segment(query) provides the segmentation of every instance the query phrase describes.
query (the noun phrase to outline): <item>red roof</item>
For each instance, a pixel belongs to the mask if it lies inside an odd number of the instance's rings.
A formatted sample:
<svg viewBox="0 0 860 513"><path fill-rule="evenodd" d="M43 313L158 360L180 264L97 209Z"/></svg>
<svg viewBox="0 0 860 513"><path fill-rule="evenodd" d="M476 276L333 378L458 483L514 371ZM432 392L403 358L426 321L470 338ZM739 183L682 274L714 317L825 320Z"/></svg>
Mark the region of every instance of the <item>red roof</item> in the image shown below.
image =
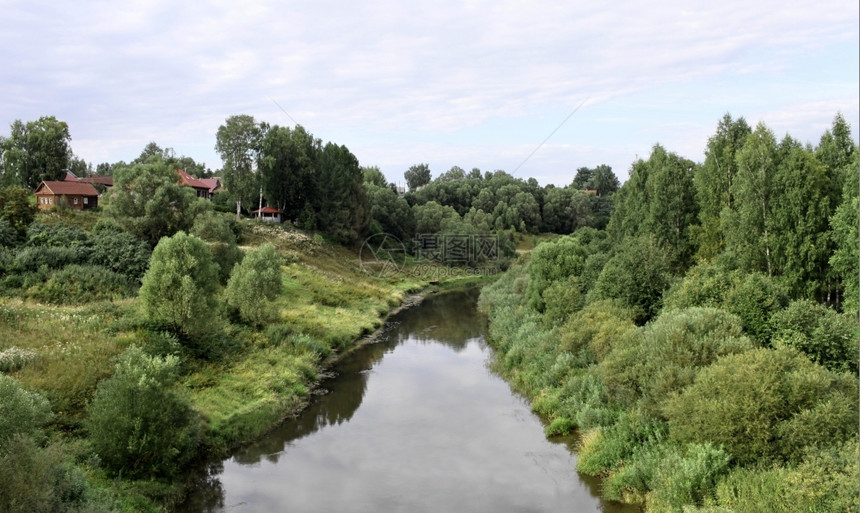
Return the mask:
<svg viewBox="0 0 860 513"><path fill-rule="evenodd" d="M78 181L79 179L75 174L70 171L67 170L66 173L64 180L67 181Z"/></svg>
<svg viewBox="0 0 860 513"><path fill-rule="evenodd" d="M91 184L74 181L43 181L33 193L37 194L41 191L46 190L55 195L71 195L98 196L98 192Z"/></svg>
<svg viewBox="0 0 860 513"><path fill-rule="evenodd" d="M261 213L264 214L283 214L283 212L278 209L277 209L273 207L267 206L260 209L256 210L250 213L255 214Z"/></svg>
<svg viewBox="0 0 860 513"><path fill-rule="evenodd" d="M99 184L111 187L113 186L113 177L105 175L91 175L91 176L80 178L78 178L78 181L93 184Z"/></svg>
<svg viewBox="0 0 860 513"><path fill-rule="evenodd" d="M211 188L200 180L190 175L183 170L177 169L176 171L180 177L180 185L187 185L199 189L204 189L208 191Z"/></svg>
<svg viewBox="0 0 860 513"><path fill-rule="evenodd" d="M220 182L219 178L205 178L197 180L208 187L210 193L213 193L216 189L220 187Z"/></svg>

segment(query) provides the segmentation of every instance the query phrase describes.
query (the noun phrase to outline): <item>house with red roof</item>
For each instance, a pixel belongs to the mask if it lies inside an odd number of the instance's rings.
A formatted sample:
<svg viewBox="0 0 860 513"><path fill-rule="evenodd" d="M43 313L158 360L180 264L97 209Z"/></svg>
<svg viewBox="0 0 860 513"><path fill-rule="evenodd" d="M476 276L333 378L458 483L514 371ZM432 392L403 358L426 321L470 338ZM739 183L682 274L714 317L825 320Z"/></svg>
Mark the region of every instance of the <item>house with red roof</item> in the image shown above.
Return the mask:
<svg viewBox="0 0 860 513"><path fill-rule="evenodd" d="M66 206L73 209L82 210L94 208L98 206L98 202L99 192L90 184L77 181L67 180L69 181L44 181L38 186L34 192L38 208L45 210L58 206Z"/></svg>
<svg viewBox="0 0 860 513"><path fill-rule="evenodd" d="M284 213L280 210L270 206L266 206L261 209L256 210L251 213L253 216L261 220L269 222L274 222L278 223L282 222Z"/></svg>
<svg viewBox="0 0 860 513"><path fill-rule="evenodd" d="M193 188L195 191L198 198L210 199L211 196L209 191L211 186L194 177L183 170L177 168L176 172L179 176L179 184L182 186L187 186Z"/></svg>

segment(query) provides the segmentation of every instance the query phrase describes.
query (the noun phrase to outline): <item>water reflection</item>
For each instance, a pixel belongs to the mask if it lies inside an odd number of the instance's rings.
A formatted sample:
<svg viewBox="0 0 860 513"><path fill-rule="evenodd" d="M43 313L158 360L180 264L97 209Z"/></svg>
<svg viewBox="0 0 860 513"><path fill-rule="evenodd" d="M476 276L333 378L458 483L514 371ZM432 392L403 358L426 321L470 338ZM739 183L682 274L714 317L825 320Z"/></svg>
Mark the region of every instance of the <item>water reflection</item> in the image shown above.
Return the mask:
<svg viewBox="0 0 860 513"><path fill-rule="evenodd" d="M508 385L490 372L485 364L489 353L483 338L487 322L475 313L476 290L466 293L440 294L426 298L420 306L401 312L392 319L394 328L380 337L378 342L358 350L338 364L337 376L324 384L331 392L315 399L299 418L287 422L260 441L236 452L231 459L214 464L199 479L198 492L180 509L187 512L260 511L558 511L623 511L613 505L601 505L594 487L582 482L575 471L575 459L568 447L571 439L545 440L541 424L522 399L511 394Z"/></svg>

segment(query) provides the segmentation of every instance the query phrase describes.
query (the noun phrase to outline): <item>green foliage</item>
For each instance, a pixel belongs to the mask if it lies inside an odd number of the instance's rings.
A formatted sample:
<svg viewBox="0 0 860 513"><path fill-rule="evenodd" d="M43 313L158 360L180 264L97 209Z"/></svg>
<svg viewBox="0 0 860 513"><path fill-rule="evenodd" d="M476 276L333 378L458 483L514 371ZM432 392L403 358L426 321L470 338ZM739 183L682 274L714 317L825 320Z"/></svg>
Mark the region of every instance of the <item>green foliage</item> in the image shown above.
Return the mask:
<svg viewBox="0 0 860 513"><path fill-rule="evenodd" d="M230 218L223 214L212 211L207 211L197 216L191 229L190 234L198 237L206 242L232 244L236 244L237 240L236 234L234 229L235 221L231 223Z"/></svg>
<svg viewBox="0 0 860 513"><path fill-rule="evenodd" d="M254 172L254 163L259 154L263 132L261 127L250 115L234 115L227 118L224 124L218 127L215 147L224 162L223 173L224 185L235 201L237 220L240 215L243 205L249 206L254 204L259 187L259 175Z"/></svg>
<svg viewBox="0 0 860 513"><path fill-rule="evenodd" d="M811 360L837 372L848 371L857 373L857 324L856 319L843 314L839 314L833 310L807 300L800 300L790 303L786 309L776 312L771 318L772 345L776 347L791 347L808 355Z"/></svg>
<svg viewBox="0 0 860 513"><path fill-rule="evenodd" d="M96 265L83 265L71 264L53 273L47 281L32 288L27 294L40 302L62 305L67 304L77 304L105 300L115 300L133 296L137 289L138 282L123 274L117 273L104 267Z"/></svg>
<svg viewBox="0 0 860 513"><path fill-rule="evenodd" d="M24 390L18 381L4 374L0 374L0 452L4 452L11 440L18 435L30 436L36 435L42 426L53 418L48 401L40 394Z"/></svg>
<svg viewBox="0 0 860 513"><path fill-rule="evenodd" d="M240 263L234 268L226 289L226 295L227 303L237 308L243 320L252 324L261 325L274 316L271 305L272 301L278 297L282 289L281 266L281 258L271 243L267 243L257 248L248 252Z"/></svg>
<svg viewBox="0 0 860 513"><path fill-rule="evenodd" d="M413 191L431 182L431 172L427 164L417 164L412 166L404 173L404 177L410 190Z"/></svg>
<svg viewBox="0 0 860 513"><path fill-rule="evenodd" d="M698 374L693 385L669 400L665 410L672 438L681 443L711 443L723 445L736 462L743 464L793 455L803 446L797 447L798 442L805 445L815 440L783 440L776 444L794 416L806 410L820 408L830 399L844 405L838 398L849 393L845 380L808 360L794 351L759 348L743 353L724 356ZM856 427L857 405L846 414L853 415ZM851 397L856 397L856 383Z"/></svg>
<svg viewBox="0 0 860 513"><path fill-rule="evenodd" d="M147 317L152 321L166 325L175 332L190 336L200 335L212 329L216 310L215 294L218 288L218 268L206 243L196 237L180 232L173 236L162 239L155 248L152 254L150 267L145 274L139 294Z"/></svg>
<svg viewBox="0 0 860 513"><path fill-rule="evenodd" d="M0 351L0 372L9 373L20 369L36 359L37 355L34 351L20 348L16 346L12 346L8 348Z"/></svg>
<svg viewBox="0 0 860 513"><path fill-rule="evenodd" d="M88 486L84 472L69 463L59 446L53 445L42 450L31 438L24 436L16 436L0 454L0 511L7 513L95 513L115 511L112 504L106 500L96 497Z"/></svg>
<svg viewBox="0 0 860 513"><path fill-rule="evenodd" d="M91 245L90 262L104 267L114 272L127 276L132 280L139 281L147 270L152 251L146 243L125 232L95 231L90 237Z"/></svg>
<svg viewBox="0 0 860 513"><path fill-rule="evenodd" d="M738 173L736 155L743 145L751 130L744 118L733 119L727 112L719 122L716 133L709 138L705 152L705 161L696 173L694 183L697 193L700 226L695 233L699 245L698 256L704 259L714 258L724 249L725 243L721 227L720 215L723 209L732 207L733 199L731 191L733 182Z"/></svg>
<svg viewBox="0 0 860 513"><path fill-rule="evenodd" d="M649 497L648 510L657 513L683 513L688 505L702 505L706 500L710 500L715 496L717 479L727 471L730 457L726 452L709 444L689 444L683 456L677 452L669 452L661 462L654 479L653 492Z"/></svg>
<svg viewBox="0 0 860 513"><path fill-rule="evenodd" d="M17 119L10 125L10 136L4 139L0 137L0 154L2 154L2 184L7 185L18 185L33 190L44 180L62 180L69 166L72 155L70 144L71 137L67 123L58 120L53 116L42 116L37 120L24 123Z"/></svg>
<svg viewBox="0 0 860 513"><path fill-rule="evenodd" d="M725 307L740 318L744 327L748 334L761 344L768 344L771 338L772 332L771 316L788 305L788 295L785 289L763 274L753 273L740 278L740 282L731 290L726 298Z"/></svg>
<svg viewBox="0 0 860 513"><path fill-rule="evenodd" d="M831 236L834 249L829 261L833 273L841 282L843 289L843 307L846 312L851 312L857 316L860 293L858 289L858 271L860 259L858 252L858 204L858 182L860 173L856 172L860 165L858 161L858 151L853 151L853 163L845 168L852 171L846 174L843 197L830 221L832 227Z"/></svg>
<svg viewBox="0 0 860 513"><path fill-rule="evenodd" d="M803 462L793 468L776 467L768 469L745 468L741 467L733 470L717 487L717 503L733 512L758 513L786 513L800 511L810 511L832 513L842 513L858 510L858 497L860 493L858 486L858 444L855 438L827 447L808 451Z"/></svg>
<svg viewBox="0 0 860 513"><path fill-rule="evenodd" d="M5 222L9 228L20 241L25 235L29 225L33 222L37 210L36 206L30 203L30 193L26 188L12 185L0 189L0 221ZM7 243L1 245L12 245Z"/></svg>
<svg viewBox="0 0 860 513"><path fill-rule="evenodd" d="M641 324L654 317L662 306L662 298L664 291L668 289L671 283L671 259L669 254L652 239L647 237L627 239L625 243L606 264L588 297L589 302L605 299L616 299L621 301L628 307L637 309L636 322Z"/></svg>
<svg viewBox="0 0 860 513"><path fill-rule="evenodd" d="M192 188L178 185L178 177L172 165L157 158L151 158L147 163L118 167L115 171L114 178L115 184L109 195L106 209L109 215L129 233L155 246L162 237L169 236L179 231L191 229L196 215L212 207L207 201L196 197Z"/></svg>
<svg viewBox="0 0 860 513"><path fill-rule="evenodd" d="M544 321L547 326L554 326L563 324L571 315L582 308L585 302L585 298L580 290L579 279L575 276L568 276L567 278L553 282L550 286L545 289L543 295L543 299L545 303L544 316Z"/></svg>
<svg viewBox="0 0 860 513"><path fill-rule="evenodd" d="M413 211L408 204L405 199L401 198L390 188L386 186L380 186L366 182L365 186L369 200L371 216L375 225L371 224L371 232L388 233L397 237L402 241L407 241L415 235L415 219Z"/></svg>
<svg viewBox="0 0 860 513"><path fill-rule="evenodd" d="M86 426L94 449L106 469L117 475L139 478L146 478L176 475L193 456L200 441L201 427L197 416L176 386L178 359L172 355L163 358L148 356L140 349L134 346L123 354L117 362L114 375L100 383L89 406Z"/></svg>
<svg viewBox="0 0 860 513"><path fill-rule="evenodd" d="M621 467L637 453L659 443L666 437L666 425L635 410L627 410L622 412L615 423L608 427L601 430L600 435L582 447L577 464L577 470L590 475L604 475Z"/></svg>
<svg viewBox="0 0 860 513"><path fill-rule="evenodd" d="M723 311L710 308L692 308L664 313L644 327L629 332L615 343L613 349L599 365L596 372L616 399L630 406L637 401L644 413L656 418L663 418L662 408L668 399L692 384L698 372L724 355L742 353L753 348L753 344L743 334L739 319Z"/></svg>
<svg viewBox="0 0 860 513"><path fill-rule="evenodd" d="M664 297L664 310L672 310L690 307L712 307L717 308L724 307L729 293L742 281L740 272L730 271L717 263L703 262L688 269L683 279L674 283L666 293Z"/></svg>

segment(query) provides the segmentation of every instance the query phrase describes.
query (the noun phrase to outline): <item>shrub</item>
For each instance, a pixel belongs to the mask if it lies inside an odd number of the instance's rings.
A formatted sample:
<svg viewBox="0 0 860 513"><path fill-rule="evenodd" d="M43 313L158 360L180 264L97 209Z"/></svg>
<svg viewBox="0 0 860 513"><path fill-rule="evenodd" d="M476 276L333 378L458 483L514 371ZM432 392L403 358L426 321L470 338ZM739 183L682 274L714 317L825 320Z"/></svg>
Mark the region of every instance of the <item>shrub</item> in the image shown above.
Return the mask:
<svg viewBox="0 0 860 513"><path fill-rule="evenodd" d="M661 247L653 240L646 236L633 239L625 239L625 244L620 247L615 255L604 266L588 298L590 302L605 299L616 299L622 301L626 306L637 309L636 324L643 324L655 316L662 307L662 297L664 292L671 285L671 258L667 251Z"/></svg>
<svg viewBox="0 0 860 513"><path fill-rule="evenodd" d="M616 423L608 427L601 429L599 437L595 440L589 440L589 444L585 445L580 453L576 468L581 472L591 475L605 475L619 468L636 453L653 444L659 444L666 434L666 423L650 418L635 410L628 410L621 413Z"/></svg>
<svg viewBox="0 0 860 513"><path fill-rule="evenodd" d="M150 256L152 252L148 244L125 232L112 230L108 228L104 228L91 235L92 247L90 258L90 262L95 265L100 265L114 272L126 275L135 280L140 280L148 268Z"/></svg>
<svg viewBox="0 0 860 513"><path fill-rule="evenodd" d="M53 417L47 399L37 393L24 390L16 380L0 373L0 450L16 435L24 435L28 436L33 434Z"/></svg>
<svg viewBox="0 0 860 513"><path fill-rule="evenodd" d="M42 449L29 437L18 435L11 440L6 451L0 454L0 511L7 513L66 513L83 512L92 513L111 511L110 505L99 503L90 499L85 476L82 471L66 462L60 447L52 446Z"/></svg>
<svg viewBox="0 0 860 513"><path fill-rule="evenodd" d="M780 424L807 410L825 407L826 401L833 400L844 405L838 398L850 394L856 402L857 388L846 386L846 378L840 377L813 363L795 351L758 348L744 353L724 356L696 376L694 383L677 396L670 398L665 409L672 438L681 443L712 443L724 446L737 462L743 464L794 454L799 449L794 444L806 444L817 440L786 440L774 443L787 429ZM849 412L837 418L846 418L853 414L855 429L857 413L856 404Z"/></svg>
<svg viewBox="0 0 860 513"><path fill-rule="evenodd" d="M282 288L281 265L281 258L271 243L267 243L254 250L249 251L240 264L235 267L227 284L226 297L228 304L237 308L243 320L250 323L258 325L262 324L274 316L271 307L271 303L279 294Z"/></svg>
<svg viewBox="0 0 860 513"><path fill-rule="evenodd" d="M791 302L787 308L775 313L770 320L773 345L779 347L791 347L804 353L812 360L836 372L849 371L857 373L857 351L856 320L846 315L841 315L831 309L807 300Z"/></svg>
<svg viewBox="0 0 860 513"><path fill-rule="evenodd" d="M664 310L680 309L690 307L710 307L719 308L724 307L728 295L731 290L738 282L738 273L729 271L722 266L715 263L705 262L691 267L685 274L683 279L672 285L664 297Z"/></svg>
<svg viewBox="0 0 860 513"><path fill-rule="evenodd" d="M78 304L97 301L120 299L133 296L137 288L136 282L125 275L117 273L97 265L70 265L53 273L46 282L34 286L29 295L37 300L54 304Z"/></svg>
<svg viewBox="0 0 860 513"><path fill-rule="evenodd" d="M740 318L746 331L760 344L767 345L771 338L771 328L770 319L773 314L787 306L788 302L787 291L767 276L757 273L753 273L740 278L738 284L729 293L726 300L726 308Z"/></svg>
<svg viewBox="0 0 860 513"><path fill-rule="evenodd" d="M215 294L218 288L218 268L206 243L196 237L188 235L181 231L172 237L165 237L158 244L152 254L150 267L145 274L139 294L147 316L151 321L162 323L175 332L190 336L196 336L213 329L213 314L216 310Z"/></svg>
<svg viewBox="0 0 860 513"><path fill-rule="evenodd" d="M702 505L706 499L711 500L715 496L717 479L727 471L730 457L725 451L708 444L689 444L686 449L686 455L682 456L676 452L671 452L663 458L654 478L653 489L648 501L648 510L657 513L667 512L682 513L685 506Z"/></svg>
<svg viewBox="0 0 860 513"><path fill-rule="evenodd" d="M36 246L20 248L16 253L13 268L17 273L30 273L45 270L50 270L61 269L69 265L86 263L88 259L88 251L84 248L80 246Z"/></svg>
<svg viewBox="0 0 860 513"><path fill-rule="evenodd" d="M85 231L78 227L59 224L54 224L48 225L38 222L32 224L28 230L28 233L26 245L30 247L41 246L66 247L88 247L90 243L89 237Z"/></svg>
<svg viewBox="0 0 860 513"><path fill-rule="evenodd" d="M139 347L133 346L119 357L114 375L100 383L88 408L88 417L85 422L94 449L105 467L114 474L138 478L173 476L192 458L200 441L201 429L199 419L187 400L176 387L178 360L175 356L158 357L148 356Z"/></svg>
<svg viewBox="0 0 860 513"><path fill-rule="evenodd" d="M583 307L585 299L580 290L578 279L576 276L568 276L567 278L554 282L545 289L543 293L543 298L545 306L544 311L544 324L548 327L556 326L564 323L570 315L574 313Z"/></svg>

